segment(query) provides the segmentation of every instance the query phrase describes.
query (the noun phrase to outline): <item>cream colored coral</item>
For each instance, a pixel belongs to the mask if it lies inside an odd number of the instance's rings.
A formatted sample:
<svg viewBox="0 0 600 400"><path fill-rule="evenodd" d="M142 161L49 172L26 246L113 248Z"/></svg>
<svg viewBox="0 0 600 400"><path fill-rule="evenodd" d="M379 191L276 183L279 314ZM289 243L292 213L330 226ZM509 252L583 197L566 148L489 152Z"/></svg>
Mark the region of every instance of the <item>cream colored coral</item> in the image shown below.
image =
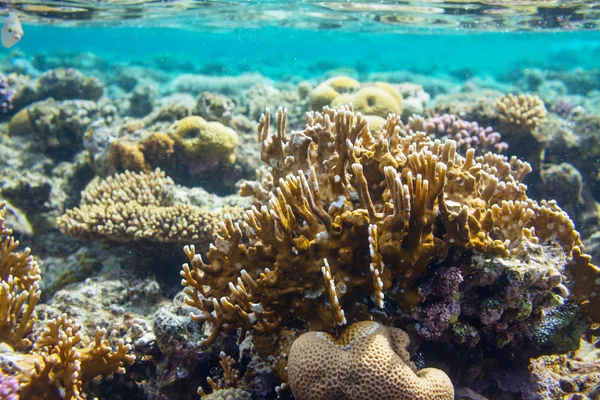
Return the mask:
<svg viewBox="0 0 600 400"><path fill-rule="evenodd" d="M34 398L76 400L85 399L85 395L82 390L83 383L89 381L99 375L108 375L114 372L123 373L125 364L132 364L135 360L135 356L131 354L132 346L122 340L117 341L115 351L105 338L106 330L97 328L94 340L88 345L84 345L80 332L80 326L63 314L59 318L48 321L29 354L14 353L9 355L0 353L0 358L11 361L10 365L2 363L3 372L12 374L16 376L20 384L19 393L22 398Z"/></svg>
<svg viewBox="0 0 600 400"><path fill-rule="evenodd" d="M509 93L507 96L503 96L498 99L495 104L498 111L501 124L501 131L508 134L515 133L530 132L536 129L542 122L546 116L547 112L544 102L537 96L521 94L517 96Z"/></svg>
<svg viewBox="0 0 600 400"><path fill-rule="evenodd" d="M204 242L213 238L223 217L228 214L241 215L241 210L237 208L224 208L218 212L180 203L172 204L168 198L168 188L174 184L171 178L167 177L163 171L158 169L149 173L135 173L127 171L108 178L103 181L98 178L94 179L82 193L82 200L79 207L67 210L65 214L59 218L58 223L61 230L71 236L83 239L100 239L116 242L128 242L140 240L148 240L156 242Z"/></svg>
<svg viewBox="0 0 600 400"><path fill-rule="evenodd" d="M313 89L309 97L309 104L312 110L318 110L325 106L330 105L333 100L342 94L356 90L360 87L360 83L352 78L344 76L338 76L329 79L323 82Z"/></svg>
<svg viewBox="0 0 600 400"><path fill-rule="evenodd" d="M406 348L410 341L408 335L400 329L381 325L372 321L363 321L350 326L337 340L328 334L321 332L309 332L302 335L292 344L288 360L288 378L294 397L298 400L362 400L383 399L406 400L422 399L433 400L454 400L454 388L449 378L443 371L433 368L426 368L416 372Z"/></svg>

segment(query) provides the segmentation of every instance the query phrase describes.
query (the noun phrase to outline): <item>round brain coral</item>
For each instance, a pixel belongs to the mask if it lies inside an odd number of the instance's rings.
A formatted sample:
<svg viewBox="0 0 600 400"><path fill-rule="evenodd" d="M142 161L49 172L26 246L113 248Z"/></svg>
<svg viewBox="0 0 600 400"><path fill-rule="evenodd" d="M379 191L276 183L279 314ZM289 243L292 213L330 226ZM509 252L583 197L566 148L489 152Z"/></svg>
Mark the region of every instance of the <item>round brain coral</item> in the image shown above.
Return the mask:
<svg viewBox="0 0 600 400"><path fill-rule="evenodd" d="M332 101L342 94L358 90L360 83L352 78L345 76L338 76L329 79L323 82L313 89L309 97L309 102L311 110L320 110L322 107L330 105Z"/></svg>
<svg viewBox="0 0 600 400"><path fill-rule="evenodd" d="M373 321L364 321L351 325L337 340L328 334L321 332L309 332L302 335L294 342L290 350L287 372L294 397L298 400L366 400L377 399L410 400L420 399L435 400L452 400L454 396L453 386L449 378L443 371L433 368L428 368L418 371L413 366L406 348L410 341L408 335L401 329L383 326Z"/></svg>
<svg viewBox="0 0 600 400"><path fill-rule="evenodd" d="M201 163L222 163L231 164L235 162L235 149L238 143L238 137L236 132L218 122L208 122L200 116L188 116L174 123L169 132L175 143L183 152L186 157L193 158L200 158Z"/></svg>
<svg viewBox="0 0 600 400"><path fill-rule="evenodd" d="M378 83L374 86L367 86L352 94L341 95L335 98L331 103L332 108L336 108L346 104L352 103L355 110L367 115L374 115L386 118L390 113L394 113L398 115L402 115L402 98L394 88L389 85L383 85L383 83Z"/></svg>

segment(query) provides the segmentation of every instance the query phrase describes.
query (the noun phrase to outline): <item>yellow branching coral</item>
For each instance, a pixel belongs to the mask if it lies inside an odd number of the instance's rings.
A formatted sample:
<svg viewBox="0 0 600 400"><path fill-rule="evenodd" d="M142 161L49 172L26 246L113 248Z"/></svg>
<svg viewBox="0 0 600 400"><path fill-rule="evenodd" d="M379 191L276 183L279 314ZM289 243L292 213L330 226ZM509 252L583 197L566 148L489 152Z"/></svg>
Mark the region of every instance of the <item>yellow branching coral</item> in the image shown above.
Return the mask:
<svg viewBox="0 0 600 400"><path fill-rule="evenodd" d="M240 214L237 208L225 208L221 211L213 211L181 203L173 203L168 194L168 189L175 184L163 171L158 169L149 173L134 173L129 171L109 177L103 181L96 177L83 192L80 207L68 210L58 221L60 229L71 236L83 239L100 239L115 242L129 242L141 240L148 240L156 242L193 242L198 243L212 240L218 228L218 222L226 213Z"/></svg>
<svg viewBox="0 0 600 400"><path fill-rule="evenodd" d="M188 304L200 310L192 319L214 323L215 329L205 343L211 342L220 331L253 330L258 333L273 331L289 317L305 322L308 329L332 332L338 325L365 319L370 313L360 298L369 291L380 308L388 295L408 310L422 301L415 284L429 266L444 260L450 250L479 252L487 256L515 256L527 252L527 243L557 240L571 259L584 251L579 237L568 217L554 204L537 202L528 198L522 180L531 170L530 164L490 153L476 158L473 148L463 157L456 152L456 143L435 141L422 132L405 132L397 115L390 115L380 132L372 134L365 118L348 107L333 110L326 107L322 113L307 114L307 127L302 131L286 132L286 113L280 109L277 115L277 130L271 135L269 111L262 117L258 128L262 159L271 169L261 183L248 183L242 187L242 193L255 195L258 203L246 212L242 220L227 218L221 225L221 236L211 245L205 262L192 245L184 248L189 261L181 273ZM590 287L575 284L579 303L584 298L598 306L597 281ZM597 269L586 261L579 262L577 279L595 274Z"/></svg>
<svg viewBox="0 0 600 400"><path fill-rule="evenodd" d="M433 368L425 368L417 372L406 349L410 341L408 335L400 329L384 326L372 321L365 321L350 325L337 340L325 332L309 332L302 335L293 343L289 354L288 367L289 382L295 398L299 400L318 400L341 399L366 400L371 399L415 399L454 400L454 389L449 377L443 371Z"/></svg>
<svg viewBox="0 0 600 400"><path fill-rule="evenodd" d="M539 126L546 116L547 112L543 101L537 96L521 94L517 96L509 93L507 96L503 96L498 99L495 104L498 111L501 124L501 131L505 134L527 132L531 132Z"/></svg>
<svg viewBox="0 0 600 400"><path fill-rule="evenodd" d="M106 330L97 328L94 340L87 346L84 345L79 326L65 315L46 323L41 333L35 338L29 337L35 321L34 309L40 297L38 282L41 278L39 266L31 255L28 248L22 253L17 253L16 249L19 243L11 236L12 231L4 226L5 205L0 202L0 234L2 241L2 256L0 263L0 372L15 377L19 384L18 394L23 398L32 399L61 399L76 400L85 398L82 389L83 382L88 381L99 375L106 375L115 372L123 373L125 364L132 364L136 357L130 354L131 345L120 339L114 352L106 338ZM31 347L33 340L33 347L29 353L22 353L15 350L25 350Z"/></svg>
<svg viewBox="0 0 600 400"><path fill-rule="evenodd" d="M107 375L114 372L123 373L125 364L132 364L136 357L130 354L131 345L120 339L114 351L106 339L106 330L97 328L94 340L87 346L83 345L80 331L80 326L63 314L57 319L49 321L35 343L32 351L28 354L0 354L3 361L2 365L4 373L16 375L20 385L19 393L23 398L32 399L84 399L86 395L82 391L83 382L89 381L99 375Z"/></svg>
<svg viewBox="0 0 600 400"><path fill-rule="evenodd" d="M235 388L239 381L238 377L239 373L233 366L235 362L231 356L227 356L223 351L219 353L220 360L219 364L220 364L223 370L223 381L221 385L215 382L212 378L208 377L207 381L212 390L211 394L207 394L202 387L199 387L197 393L201 398L209 400L217 400L221 399L226 400L242 400L251 399L251 394L240 388Z"/></svg>
<svg viewBox="0 0 600 400"><path fill-rule="evenodd" d="M39 266L35 260L30 254L30 249L26 247L22 253L17 252L19 243L12 235L12 231L4 225L4 216L6 211L5 204L0 201L0 248L1 252L0 263L0 341L20 349L29 347L32 343L26 336L30 333L36 320L34 312L35 306L39 300L41 294L38 283L41 271Z"/></svg>

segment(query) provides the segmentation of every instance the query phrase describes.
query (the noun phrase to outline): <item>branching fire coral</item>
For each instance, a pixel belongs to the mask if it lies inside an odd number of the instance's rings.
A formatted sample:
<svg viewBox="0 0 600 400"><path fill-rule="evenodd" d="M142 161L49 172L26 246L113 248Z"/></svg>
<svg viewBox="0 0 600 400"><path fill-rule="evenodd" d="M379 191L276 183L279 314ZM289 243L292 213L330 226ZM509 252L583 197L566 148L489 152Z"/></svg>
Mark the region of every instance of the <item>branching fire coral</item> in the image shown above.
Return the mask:
<svg viewBox="0 0 600 400"><path fill-rule="evenodd" d="M33 399L84 399L85 395L82 391L83 382L88 381L99 375L106 375L116 372L123 373L125 364L132 364L136 357L130 354L132 346L121 339L117 343L117 347L114 351L106 338L106 330L97 328L93 341L88 345L84 345L79 325L65 315L47 322L39 335L32 339L31 333L35 320L34 308L41 295L38 285L40 278L40 269L27 247L23 253L16 253L19 242L12 237L12 232L4 226L5 205L0 202L0 236L2 240L2 257L0 261L0 316L0 373L18 382L17 394L22 398ZM26 350L31 347L33 341L33 348L27 353L16 350Z"/></svg>
<svg viewBox="0 0 600 400"><path fill-rule="evenodd" d="M457 154L455 141L434 141L423 132L405 132L397 116L391 114L379 134L370 132L366 119L348 107L333 110L325 107L322 113L307 113L307 128L301 131L286 132L286 112L279 109L275 134L270 133L269 110L261 119L258 131L262 160L271 168L261 183L247 183L241 193L255 196L257 203L238 222L228 217L221 225L222 234L210 247L206 263L192 245L184 248L190 263L183 266L182 277L188 304L200 310L192 319L214 323L214 332L205 342L210 343L219 332L241 331L269 332L283 324L303 322L308 329L333 332L337 326L368 318L372 314L363 296L370 292L375 305L383 308L387 298L398 302L405 311L410 311L424 300L415 283L451 253L481 254L485 257L516 257L528 250L528 244L557 242L565 254L567 274L574 277L570 287L578 304L588 302L599 310L598 283L599 271L583 254L583 247L571 220L554 202L535 202L527 197L525 185L520 182L531 170L529 164L490 153L477 157L472 148L463 156ZM569 290L563 283L564 264L557 279L547 279L545 291L554 291L569 298ZM596 321L600 319L593 307L586 307L589 316Z"/></svg>
<svg viewBox="0 0 600 400"><path fill-rule="evenodd" d="M4 225L4 216L6 211L5 204L0 202L0 246L1 250L0 267L0 341L19 349L28 348L32 342L26 337L31 331L35 322L34 308L40 298L41 293L38 283L41 273L39 265L30 254L31 249L27 248L21 253L17 252L19 243L12 235L12 231Z"/></svg>
<svg viewBox="0 0 600 400"><path fill-rule="evenodd" d="M149 173L135 173L127 171L110 177L103 181L96 177L83 192L80 207L68 210L58 221L60 229L65 233L81 239L100 239L115 242L131 242L139 240L149 240L155 242L191 242L200 243L212 240L218 228L217 222L226 213L239 214L236 208L225 208L221 211L213 211L186 204L173 202L169 197L169 188L175 184L163 171L158 169Z"/></svg>

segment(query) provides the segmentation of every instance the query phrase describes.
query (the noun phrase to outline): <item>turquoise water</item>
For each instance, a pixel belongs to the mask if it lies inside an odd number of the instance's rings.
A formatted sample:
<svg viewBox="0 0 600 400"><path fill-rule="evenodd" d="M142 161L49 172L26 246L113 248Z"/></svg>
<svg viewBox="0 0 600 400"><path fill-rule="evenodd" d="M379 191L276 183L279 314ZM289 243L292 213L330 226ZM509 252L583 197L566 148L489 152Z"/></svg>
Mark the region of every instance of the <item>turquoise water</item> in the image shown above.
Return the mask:
<svg viewBox="0 0 600 400"><path fill-rule="evenodd" d="M499 74L512 68L541 67L563 69L600 67L600 32L574 32L508 33L498 32L469 34L453 31L447 34L367 33L327 30L301 30L290 28L236 29L230 32L187 31L183 29L153 28L64 28L26 25L26 37L16 48L27 53L67 53L90 52L116 62L131 60L155 60L160 68L161 62L168 68L178 64L199 68L204 64L223 64L231 74L252 70L276 79L283 75L313 76L320 74L319 68L352 67L368 72L404 70L432 74L468 69L477 74Z"/></svg>

